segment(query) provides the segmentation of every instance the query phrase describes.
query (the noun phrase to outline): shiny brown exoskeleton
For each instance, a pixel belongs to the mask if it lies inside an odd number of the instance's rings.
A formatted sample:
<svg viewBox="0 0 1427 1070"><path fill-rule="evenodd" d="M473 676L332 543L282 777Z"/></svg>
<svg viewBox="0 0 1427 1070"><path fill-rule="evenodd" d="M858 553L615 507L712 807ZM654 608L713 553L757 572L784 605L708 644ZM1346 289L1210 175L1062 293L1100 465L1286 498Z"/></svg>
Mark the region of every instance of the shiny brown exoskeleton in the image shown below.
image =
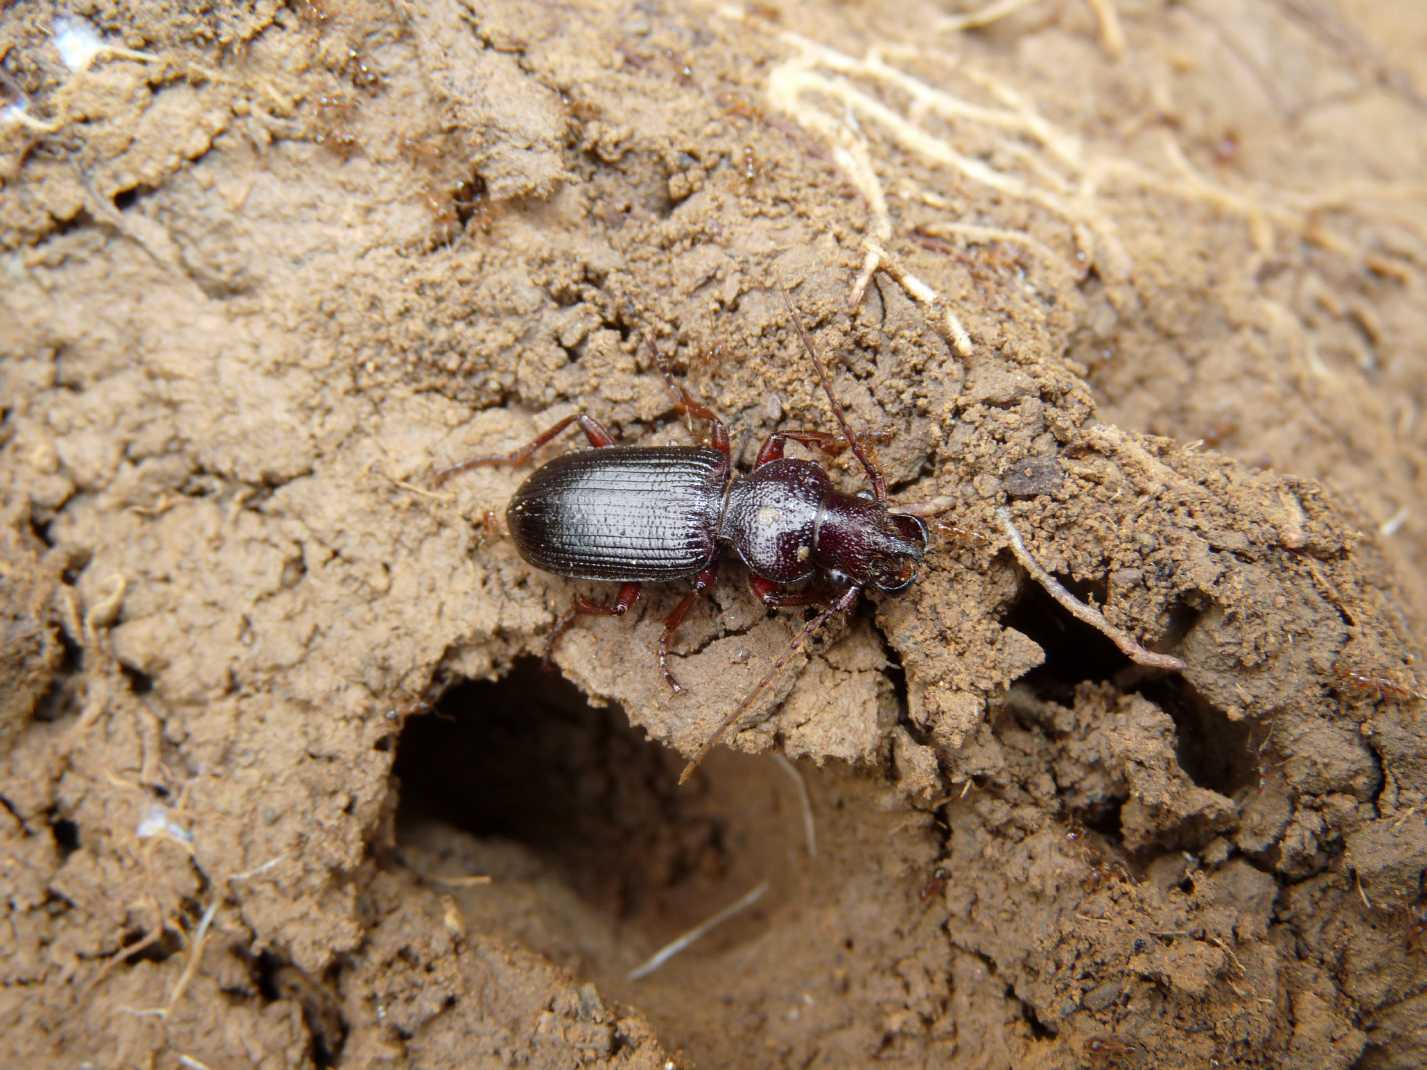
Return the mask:
<svg viewBox="0 0 1427 1070"><path fill-rule="evenodd" d="M710 445L685 447L618 446L602 425L583 413L565 418L522 448L507 455L475 458L438 473L438 480L481 465L519 465L572 424L578 424L594 449L555 458L535 471L516 492L506 511L507 527L522 557L537 568L570 578L621 583L612 603L596 603L580 596L552 632L546 654L580 614L624 615L638 599L641 583L693 579L693 587L666 620L658 648L659 666L674 693L682 690L667 665L669 644L696 597L715 581L721 548L730 547L748 568L752 590L770 607L828 603L700 750L681 779L718 743L791 655L832 616L850 609L864 588L895 594L911 585L928 545L927 529L913 505L890 507L883 477L848 424L807 334L793 318L840 426L841 435L805 430L776 431L764 442L748 476L733 470L727 429L716 415L670 379L678 411L710 423ZM849 447L868 473L872 493L852 495L838 491L821 465L782 456L789 439L834 456Z"/></svg>

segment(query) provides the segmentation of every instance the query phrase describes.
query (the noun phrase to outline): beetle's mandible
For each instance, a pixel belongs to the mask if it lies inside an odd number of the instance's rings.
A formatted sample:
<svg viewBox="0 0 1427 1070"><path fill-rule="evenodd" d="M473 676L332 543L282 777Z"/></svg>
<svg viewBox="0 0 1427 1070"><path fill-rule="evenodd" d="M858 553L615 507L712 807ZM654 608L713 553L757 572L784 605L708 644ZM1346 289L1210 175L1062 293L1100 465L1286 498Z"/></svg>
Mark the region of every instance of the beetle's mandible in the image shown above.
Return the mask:
<svg viewBox="0 0 1427 1070"><path fill-rule="evenodd" d="M476 457L436 473L437 482L479 466L520 465L571 425L579 425L593 449L557 457L537 469L519 488L506 509L507 527L521 556L535 567L565 577L621 583L613 601L601 604L579 596L551 633L545 656L580 614L624 615L638 600L642 583L692 579L692 587L665 621L657 652L661 672L675 694L683 690L667 666L670 642L697 597L714 583L722 550L731 547L748 569L752 590L770 608L824 604L757 685L700 748L681 776L681 783L725 735L786 662L830 618L851 609L864 589L896 594L912 584L929 543L922 517L938 509L888 503L885 480L834 396L822 362L784 292L784 300L839 425L840 435L814 430L778 430L763 443L748 475L734 471L727 430L716 414L665 373L680 412L710 425L708 446L620 446L599 422L582 412L560 421L523 447L505 455ZM790 439L833 457L849 447L867 473L871 491L849 495L836 489L821 464L783 456Z"/></svg>

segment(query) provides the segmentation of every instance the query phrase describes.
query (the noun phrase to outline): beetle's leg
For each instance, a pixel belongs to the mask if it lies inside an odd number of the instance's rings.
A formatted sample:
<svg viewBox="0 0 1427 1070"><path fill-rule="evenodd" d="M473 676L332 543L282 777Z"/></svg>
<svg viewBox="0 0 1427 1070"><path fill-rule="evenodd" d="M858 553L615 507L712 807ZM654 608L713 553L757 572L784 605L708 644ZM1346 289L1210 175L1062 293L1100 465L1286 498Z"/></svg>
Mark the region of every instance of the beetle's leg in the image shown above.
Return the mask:
<svg viewBox="0 0 1427 1070"><path fill-rule="evenodd" d="M840 437L824 432L808 430L774 431L764 442L757 455L753 466L755 469L769 462L783 458L786 442L791 439L811 448L819 449L830 456L835 456L846 449L846 441Z"/></svg>
<svg viewBox="0 0 1427 1070"><path fill-rule="evenodd" d="M614 445L615 439L597 420L583 413L577 413L565 418L546 430L525 446L506 454L479 456L435 472L432 477L433 483L438 485L455 475L478 467L507 465L518 466L525 463L539 449L548 443L571 425L577 423L583 431L592 447L599 448Z"/></svg>
<svg viewBox="0 0 1427 1070"><path fill-rule="evenodd" d="M665 378L670 388L676 395L676 411L696 419L709 421L711 447L730 457L730 441L726 427L714 411L693 397L685 387L676 381L666 371Z"/></svg>
<svg viewBox="0 0 1427 1070"><path fill-rule="evenodd" d="M834 600L839 592L834 592L822 585L816 584L804 590L789 592L783 586L756 575L750 574L749 579L750 586L754 593L767 606L774 609L812 605L822 605Z"/></svg>
<svg viewBox="0 0 1427 1070"><path fill-rule="evenodd" d="M475 525L480 529L482 540L501 538L510 535L502 519L492 510L484 510Z"/></svg>
<svg viewBox="0 0 1427 1070"><path fill-rule="evenodd" d="M794 430L780 430L772 433L765 441L754 462L754 469L768 462L782 458L785 445L788 440L796 441L809 448L820 450L829 456L837 456L847 449L847 442L841 436L819 431L798 429ZM864 433L863 437L884 444L891 441L893 435L888 431Z"/></svg>
<svg viewBox="0 0 1427 1070"><path fill-rule="evenodd" d="M684 691L667 666L668 651L677 630L697 597L704 591L712 586L716 579L718 562L716 560L696 576L693 590L689 591L665 621L665 627L658 643L658 661L661 672L673 693L678 694Z"/></svg>
<svg viewBox="0 0 1427 1070"><path fill-rule="evenodd" d="M543 662L547 668L551 668L554 650L559 640L569 629L579 615L600 615L623 616L639 599L642 585L638 582L629 582L621 586L612 604L597 603L577 594L571 609L558 620L547 641Z"/></svg>
<svg viewBox="0 0 1427 1070"><path fill-rule="evenodd" d="M860 587L848 586L836 601L803 626L790 645L775 661L768 672L703 743L681 773L678 783L684 784L713 747L719 744L729 731L733 729L755 700L772 681L791 657L795 654L835 615L846 612L854 605L861 591Z"/></svg>

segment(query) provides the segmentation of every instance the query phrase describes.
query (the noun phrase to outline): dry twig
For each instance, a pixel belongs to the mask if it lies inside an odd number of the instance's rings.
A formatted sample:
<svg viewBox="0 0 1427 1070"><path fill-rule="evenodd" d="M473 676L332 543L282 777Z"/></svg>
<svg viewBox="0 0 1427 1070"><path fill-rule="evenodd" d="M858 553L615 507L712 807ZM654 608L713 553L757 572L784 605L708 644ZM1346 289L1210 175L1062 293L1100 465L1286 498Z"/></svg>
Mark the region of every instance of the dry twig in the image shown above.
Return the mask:
<svg viewBox="0 0 1427 1070"><path fill-rule="evenodd" d="M1113 625L1095 608L1079 600L1057 580L1030 554L1006 507L1002 506L995 511L1006 533L1013 554L1021 565L1051 597L1074 617L1109 638L1123 654L1136 664L1176 672L1184 670L1187 664L1179 658L1146 649L1127 633Z"/></svg>
<svg viewBox="0 0 1427 1070"><path fill-rule="evenodd" d="M705 935L714 928L755 904L768 891L769 883L765 880L736 901L667 944L642 964L629 972L625 978L630 981L639 980L663 966L666 962Z"/></svg>
<svg viewBox="0 0 1427 1070"><path fill-rule="evenodd" d="M983 28L1003 19L1030 5L1035 0L994 0L996 1L974 11L959 15L943 17L936 27L940 32L953 33Z"/></svg>
<svg viewBox="0 0 1427 1070"><path fill-rule="evenodd" d="M808 855L811 859L817 857L816 829L811 800L804 777L794 764L782 754L775 752L773 756L775 761L794 782L800 802Z"/></svg>

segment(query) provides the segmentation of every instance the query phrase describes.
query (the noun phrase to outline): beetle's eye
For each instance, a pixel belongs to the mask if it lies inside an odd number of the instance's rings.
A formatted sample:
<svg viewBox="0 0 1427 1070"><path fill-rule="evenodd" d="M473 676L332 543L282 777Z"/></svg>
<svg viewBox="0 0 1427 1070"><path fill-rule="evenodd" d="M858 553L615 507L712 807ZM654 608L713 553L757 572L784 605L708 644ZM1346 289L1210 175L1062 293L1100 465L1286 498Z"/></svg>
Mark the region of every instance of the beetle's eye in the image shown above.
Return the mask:
<svg viewBox="0 0 1427 1070"><path fill-rule="evenodd" d="M898 593L908 588L916 579L916 560L909 556L900 555L888 559L880 565L874 577L874 583L879 590L885 593Z"/></svg>

